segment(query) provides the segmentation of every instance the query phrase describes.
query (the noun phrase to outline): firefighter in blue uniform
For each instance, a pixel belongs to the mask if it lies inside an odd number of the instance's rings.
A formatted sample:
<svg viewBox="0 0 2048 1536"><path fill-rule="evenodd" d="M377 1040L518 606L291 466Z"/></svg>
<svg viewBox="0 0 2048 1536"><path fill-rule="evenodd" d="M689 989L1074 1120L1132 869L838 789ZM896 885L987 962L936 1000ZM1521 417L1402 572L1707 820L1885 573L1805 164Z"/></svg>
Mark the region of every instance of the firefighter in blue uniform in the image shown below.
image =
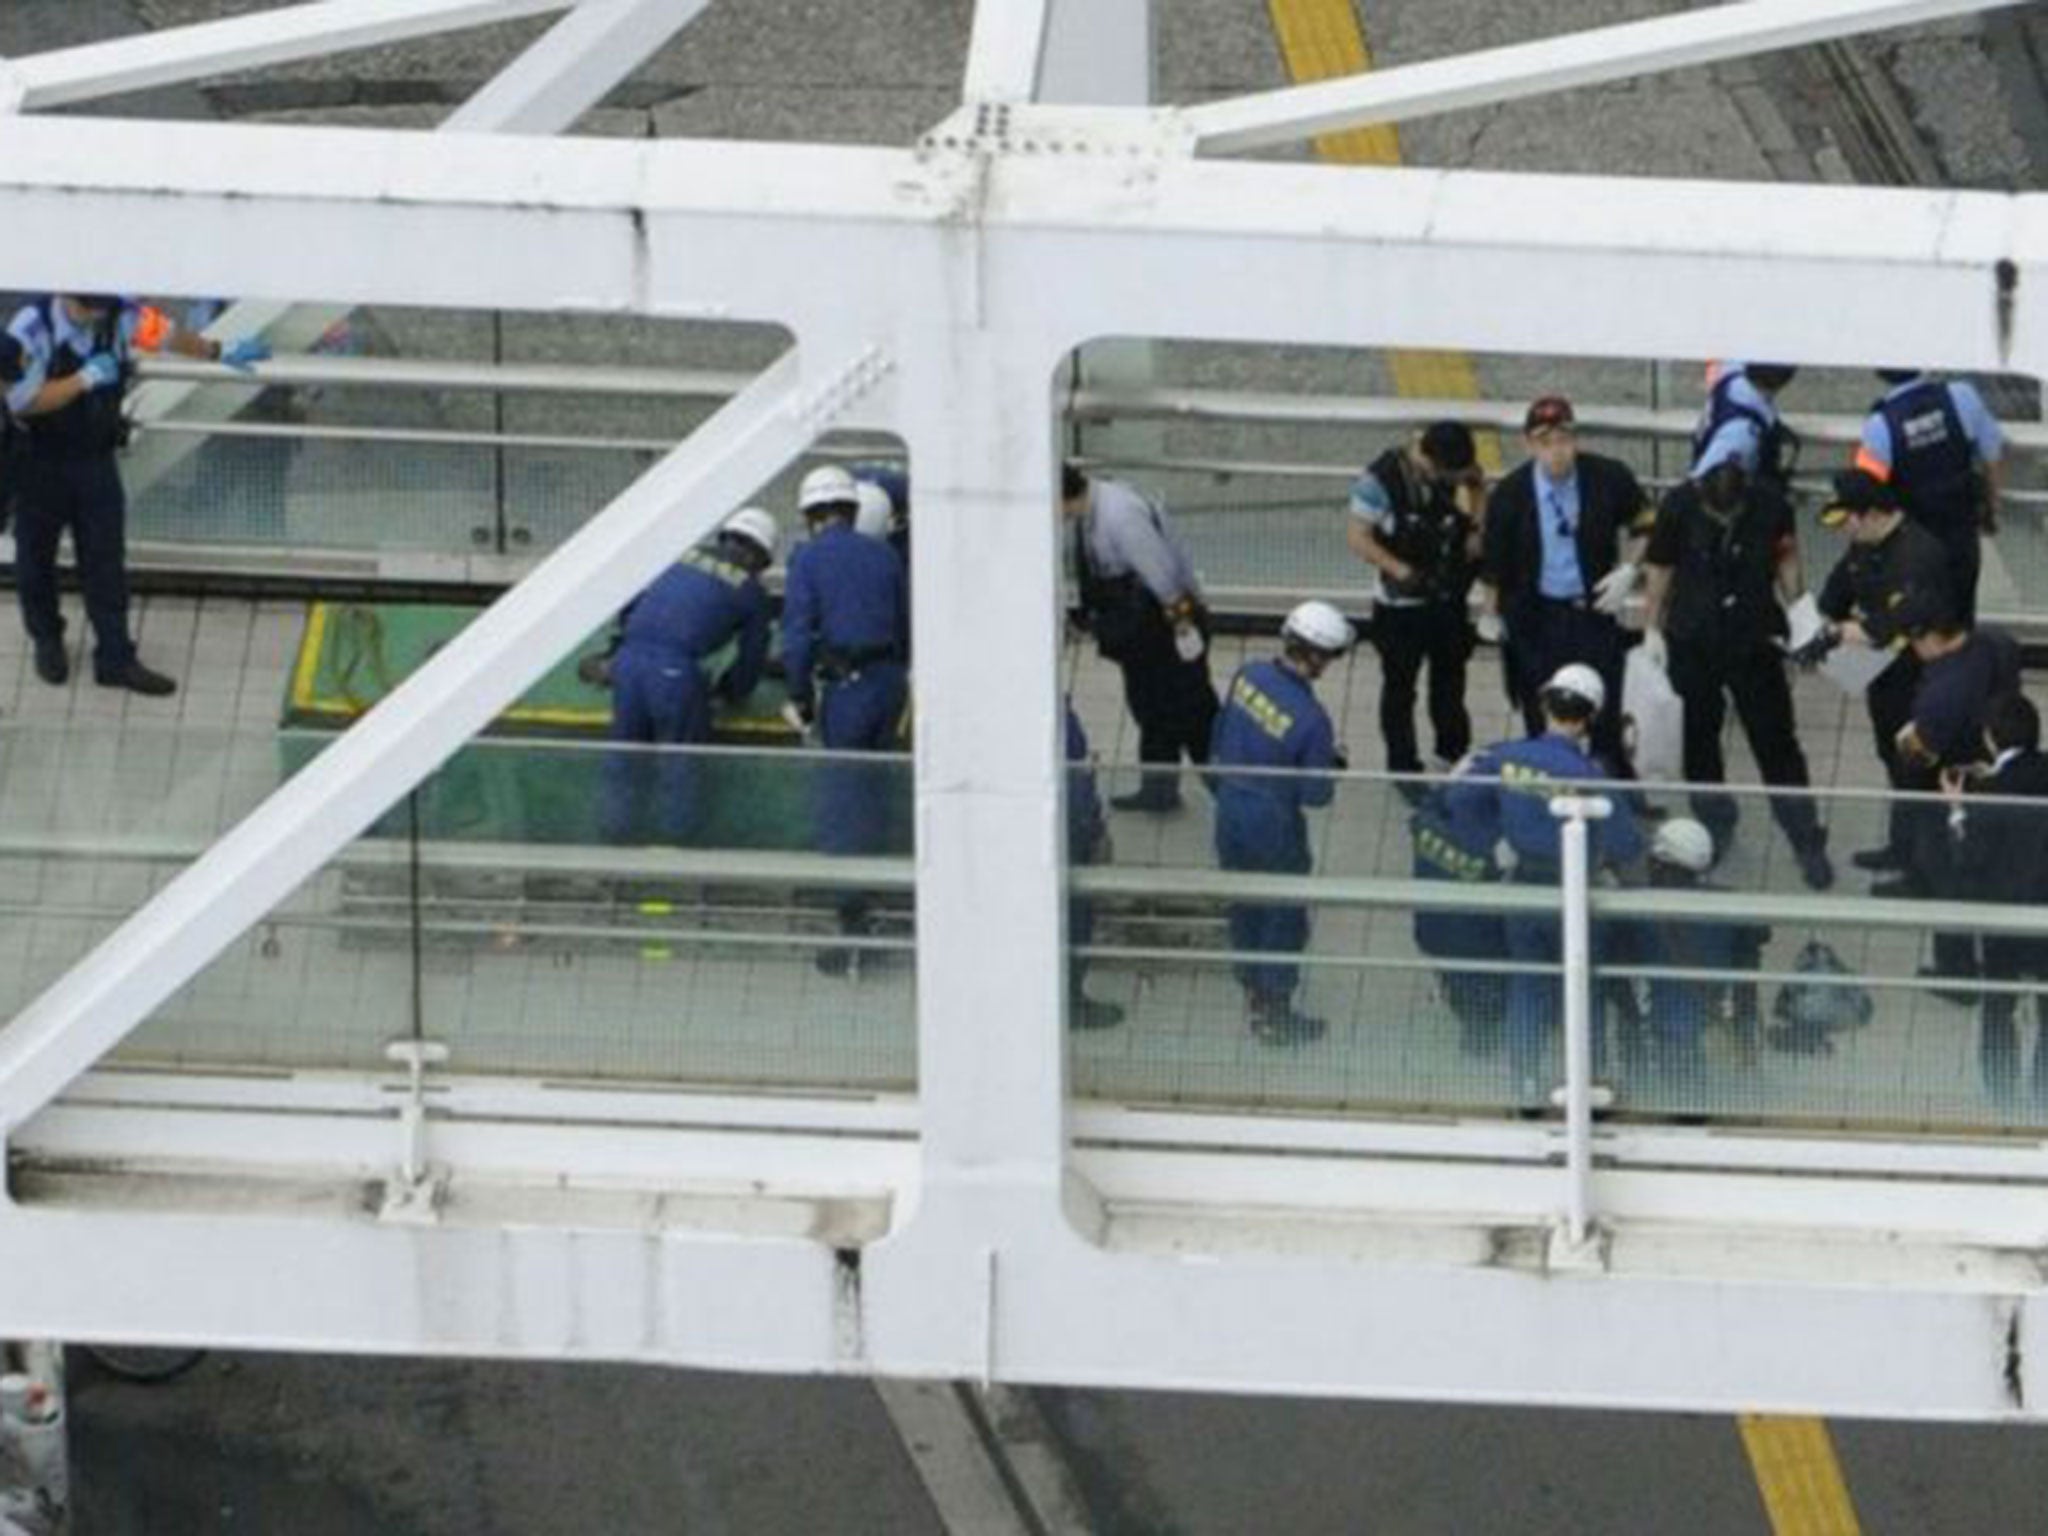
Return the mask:
<svg viewBox="0 0 2048 1536"><path fill-rule="evenodd" d="M1775 399L1797 374L1795 366L1772 363L1735 363L1723 369L1712 385L1692 438L1693 478L1699 478L1713 463L1733 460L1753 479L1782 493L1788 489L1799 454L1799 439L1781 419Z"/></svg>
<svg viewBox="0 0 2048 1536"><path fill-rule="evenodd" d="M1471 747L1471 724L1465 701L1466 667L1475 644L1467 597L1479 570L1484 491L1471 431L1459 422L1433 423L1404 447L1390 448L1373 460L1351 488L1347 540L1352 552L1375 570L1377 588L1370 638L1382 661L1380 724L1389 771L1415 775L1422 771L1414 720L1418 677L1428 665L1428 705L1437 759L1445 768L1461 759Z"/></svg>
<svg viewBox="0 0 2048 1536"><path fill-rule="evenodd" d="M22 375L5 393L8 409L26 429L28 444L15 523L17 590L38 678L56 687L68 681L70 670L59 603L56 558L62 532L70 528L87 616L95 636L93 667L96 683L157 697L175 692L174 680L140 663L129 631L125 547L125 497L115 456L129 436L121 405L136 350L167 349L185 357L246 368L270 356L268 347L253 338L226 344L169 324L159 313L110 295L51 295L20 308L6 327L25 354Z"/></svg>
<svg viewBox="0 0 2048 1536"><path fill-rule="evenodd" d="M895 747L907 698L909 637L906 581L901 561L887 543L863 537L853 529L860 496L851 473L837 465L813 469L800 484L798 502L812 535L789 559L782 620L782 648L792 717L805 730L815 729L821 746L834 753L878 753ZM844 856L878 852L884 843L889 798L889 774L840 758L819 765L813 817L820 850ZM868 932L868 900L857 893L838 898L840 931L853 936ZM818 968L828 975L846 974L853 961L851 951L832 947L817 955Z"/></svg>
<svg viewBox="0 0 2048 1536"><path fill-rule="evenodd" d="M676 746L702 745L711 739L714 698L738 703L751 693L763 672L769 641L768 601L759 577L773 561L779 532L771 514L750 506L729 518L712 541L689 552L641 593L622 615L619 644L608 669L614 699L610 738L622 742ZM696 830L695 757L685 752L611 754L605 762L600 816L605 837L619 842L634 837L643 820L642 809L651 778L659 782L657 826L664 841L684 844ZM706 662L734 640L738 646L732 663L714 680L705 674Z"/></svg>
<svg viewBox="0 0 2048 1536"><path fill-rule="evenodd" d="M876 531L863 526L862 531L884 539L899 556L908 580L911 559L910 542L910 482L908 472L899 466L885 463L858 463L851 468L857 484L872 486L880 490L887 500L885 525Z"/></svg>
<svg viewBox="0 0 2048 1536"><path fill-rule="evenodd" d="M1481 848L1504 842L1512 857L1515 883L1556 885L1560 871L1560 823L1550 810L1551 799L1572 791L1573 784L1610 778L1612 772L1588 750L1591 731L1606 703L1606 687L1593 667L1576 663L1561 668L1541 688L1538 701L1546 724L1543 733L1489 747L1464 763L1443 795L1447 813ZM1548 1081L1543 1075L1544 1050L1559 1016L1559 986L1556 977L1522 972L1510 976L1506 1000L1509 1065L1521 1106L1536 1107L1547 1101ZM1589 823L1592 867L1608 866L1633 879L1644 852L1644 840L1625 797L1614 796L1609 817ZM1530 965L1556 965L1561 953L1560 923L1555 913L1513 913L1503 919L1504 944L1510 959ZM1595 1020L1596 1055L1604 1045Z"/></svg>
<svg viewBox="0 0 2048 1536"><path fill-rule="evenodd" d="M1065 706L1064 751L1068 763L1066 805L1067 855L1070 868L1109 861L1110 846L1107 822L1093 769L1089 741L1071 702ZM1082 957L1069 956L1067 1026L1078 1031L1112 1028L1124 1020L1123 1006L1088 996L1082 988L1088 964ZM1093 941L1095 912L1092 899L1076 894L1069 899L1068 932L1070 946L1085 947Z"/></svg>
<svg viewBox="0 0 2048 1536"><path fill-rule="evenodd" d="M1981 558L1980 533L1996 532L2003 435L1976 389L1966 382L1933 379L1914 369L1878 369L1888 388L1865 419L1853 465L1893 488L1909 517L1940 539L1949 561L1948 596L1966 626L1974 621Z"/></svg>
<svg viewBox="0 0 2048 1536"><path fill-rule="evenodd" d="M1649 982L1649 1037L1656 1050L1651 1067L1659 1081L1682 1096L1682 1107L1698 1110L1705 1085L1704 1027L1717 1013L1723 998L1730 999L1736 1032L1746 1051L1753 1050L1758 1028L1757 987L1754 976L1772 932L1763 925L1745 922L1660 920L1634 926L1646 961L1664 968L1716 972L1727 979L1655 978ZM1654 889L1699 890L1718 853L1715 837L1703 822L1675 817L1659 825L1649 848L1648 883Z"/></svg>
<svg viewBox="0 0 2048 1536"><path fill-rule="evenodd" d="M1412 820L1412 871L1416 878L1472 885L1497 882L1503 874L1493 854L1497 833L1481 816L1476 824L1459 820L1450 801L1450 783L1437 786ZM1502 1045L1506 977L1500 972L1467 970L1448 964L1437 971L1438 987L1460 1028L1460 1048L1470 1055L1489 1055ZM1419 952L1440 960L1498 962L1508 958L1501 915L1497 912L1417 907L1412 919L1413 939Z"/></svg>
<svg viewBox="0 0 2048 1536"><path fill-rule="evenodd" d="M1216 796L1215 843L1220 867L1229 870L1306 875L1312 866L1304 809L1329 804L1334 793L1329 771L1341 763L1329 715L1314 695L1313 684L1354 639L1351 624L1327 602L1311 601L1296 606L1282 626L1282 656L1242 666L1226 691L1212 736L1208 778ZM1300 968L1290 961L1239 963L1235 973L1246 994L1249 1028L1258 1039L1271 1044L1299 1044L1322 1036L1327 1025L1292 1006ZM1233 950L1291 955L1306 949L1309 913L1304 906L1239 903L1228 908L1230 939ZM1246 773L1230 769L1289 770Z"/></svg>

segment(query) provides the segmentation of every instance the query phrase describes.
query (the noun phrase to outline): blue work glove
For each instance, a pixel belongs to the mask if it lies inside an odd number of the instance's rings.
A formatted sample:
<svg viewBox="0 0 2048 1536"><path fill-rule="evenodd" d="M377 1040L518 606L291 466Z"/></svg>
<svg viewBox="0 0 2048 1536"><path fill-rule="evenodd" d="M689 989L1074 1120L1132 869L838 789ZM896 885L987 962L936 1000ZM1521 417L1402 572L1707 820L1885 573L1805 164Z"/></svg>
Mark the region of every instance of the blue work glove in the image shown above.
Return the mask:
<svg viewBox="0 0 2048 1536"><path fill-rule="evenodd" d="M248 372L255 364L269 360L273 356L271 347L259 337L245 337L224 345L220 355L220 361L229 367Z"/></svg>
<svg viewBox="0 0 2048 1536"><path fill-rule="evenodd" d="M79 374L90 392L117 385L120 381L122 369L119 360L111 354L102 352L90 356L80 367Z"/></svg>

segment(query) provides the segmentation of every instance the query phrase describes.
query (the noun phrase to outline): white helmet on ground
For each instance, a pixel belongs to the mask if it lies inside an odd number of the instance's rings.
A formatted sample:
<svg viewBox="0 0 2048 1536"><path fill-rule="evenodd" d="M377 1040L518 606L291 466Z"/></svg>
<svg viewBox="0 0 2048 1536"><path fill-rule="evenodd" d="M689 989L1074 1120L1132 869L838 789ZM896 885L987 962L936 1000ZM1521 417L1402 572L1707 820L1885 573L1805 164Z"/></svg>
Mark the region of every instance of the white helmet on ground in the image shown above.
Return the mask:
<svg viewBox="0 0 2048 1536"><path fill-rule="evenodd" d="M808 513L817 508L842 504L850 506L857 504L858 494L855 480L845 468L837 465L824 465L813 469L801 481L797 497L799 510Z"/></svg>
<svg viewBox="0 0 2048 1536"><path fill-rule="evenodd" d="M1662 823L1655 834L1650 851L1653 860L1695 873L1703 873L1712 866L1715 856L1714 840L1708 828L1697 820L1686 818L1672 818Z"/></svg>
<svg viewBox="0 0 2048 1536"><path fill-rule="evenodd" d="M773 515L759 507L749 506L733 514L721 526L721 532L742 537L757 546L771 562L775 558L779 543L779 527Z"/></svg>
<svg viewBox="0 0 2048 1536"><path fill-rule="evenodd" d="M1543 685L1543 693L1561 693L1589 704L1596 713L1606 706L1606 687L1598 672L1590 666L1583 663L1572 663L1559 668Z"/></svg>
<svg viewBox="0 0 2048 1536"><path fill-rule="evenodd" d="M860 480L856 482L857 506L853 527L856 532L878 540L886 540L891 528L894 515L894 501L882 486L871 481Z"/></svg>
<svg viewBox="0 0 2048 1536"><path fill-rule="evenodd" d="M1332 604L1318 600L1308 600L1295 607L1284 622L1281 632L1283 638L1329 655L1338 655L1349 649L1355 637L1352 625Z"/></svg>

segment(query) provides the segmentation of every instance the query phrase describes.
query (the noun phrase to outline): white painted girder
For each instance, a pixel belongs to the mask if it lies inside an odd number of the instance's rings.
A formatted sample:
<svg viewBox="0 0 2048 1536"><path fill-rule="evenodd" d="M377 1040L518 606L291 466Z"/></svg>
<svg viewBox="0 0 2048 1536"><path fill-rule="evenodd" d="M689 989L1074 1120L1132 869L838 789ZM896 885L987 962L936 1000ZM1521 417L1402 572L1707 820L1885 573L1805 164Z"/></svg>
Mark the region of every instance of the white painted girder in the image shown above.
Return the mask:
<svg viewBox="0 0 2048 1536"><path fill-rule="evenodd" d="M591 0L317 0L188 26L146 32L110 41L18 57L12 61L22 87L21 109L41 109L177 83L559 11Z"/></svg>
<svg viewBox="0 0 2048 1536"><path fill-rule="evenodd" d="M1230 154L1294 143L1347 128L1393 123L1731 59L2001 8L2023 0L1743 0L1663 16L1208 103L1186 109L1181 117L1200 152Z"/></svg>
<svg viewBox="0 0 2048 1536"><path fill-rule="evenodd" d="M1042 67L1052 0L979 0L974 9L961 97L967 103L995 103L1028 101L1036 97Z"/></svg>
<svg viewBox="0 0 2048 1536"><path fill-rule="evenodd" d="M441 124L437 132L553 134L566 131L700 12L707 0L583 0ZM265 335L280 352L305 352L349 312L346 308L241 299L231 305L211 329L220 338ZM157 382L135 391L127 407L135 420L146 423L174 414L204 420L228 420L248 402L248 390L231 386ZM131 496L139 495L200 445L192 437L144 436L125 462L124 475ZM216 287L192 292L241 294L241 288Z"/></svg>
<svg viewBox="0 0 2048 1536"><path fill-rule="evenodd" d="M336 300L782 321L800 329L856 322L871 332L965 321L993 335L1054 332L1062 345L1108 334L1616 356L1786 355L1811 364L1867 365L1901 355L1952 368L2029 370L2043 346L2039 271L2048 263L2048 201L2039 196L1331 167L1010 155L979 166L971 155L763 144L543 142L376 132L97 122L54 125L23 117L0 127L0 219L51 238L0 248L0 286L328 295ZM814 252L823 240L861 284L815 283ZM1994 271L2009 260L2017 282L2002 311ZM144 218L159 238L142 245L119 237Z"/></svg>

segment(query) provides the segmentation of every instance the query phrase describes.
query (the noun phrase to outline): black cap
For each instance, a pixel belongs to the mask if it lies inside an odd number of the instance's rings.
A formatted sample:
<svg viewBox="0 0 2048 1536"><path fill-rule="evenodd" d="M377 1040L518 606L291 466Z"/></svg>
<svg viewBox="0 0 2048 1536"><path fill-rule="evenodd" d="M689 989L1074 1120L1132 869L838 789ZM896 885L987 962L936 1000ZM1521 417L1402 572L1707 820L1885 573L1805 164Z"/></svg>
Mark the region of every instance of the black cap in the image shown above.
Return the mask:
<svg viewBox="0 0 2048 1536"><path fill-rule="evenodd" d="M0 384L12 384L19 381L23 374L26 362L26 353L20 342L10 333L0 331Z"/></svg>
<svg viewBox="0 0 2048 1536"><path fill-rule="evenodd" d="M1086 493L1089 485L1088 477L1074 462L1068 461L1062 465L1062 500L1071 500Z"/></svg>
<svg viewBox="0 0 2048 1536"><path fill-rule="evenodd" d="M1423 455L1437 470L1451 474L1461 474L1471 469L1476 462L1476 449L1472 433L1462 422L1441 421L1428 426L1421 435L1420 448Z"/></svg>
<svg viewBox="0 0 2048 1536"><path fill-rule="evenodd" d="M1747 378L1760 389L1774 391L1784 388L1797 374L1797 365L1766 362L1750 362L1745 365L1742 371Z"/></svg>
<svg viewBox="0 0 2048 1536"><path fill-rule="evenodd" d="M1882 367L1875 370L1881 381L1894 386L1909 382L1921 376L1923 369L1908 367Z"/></svg>
<svg viewBox="0 0 2048 1536"><path fill-rule="evenodd" d="M1853 513L1893 511L1899 507L1898 497L1891 487L1865 470L1851 469L1839 472L1833 478L1832 495L1819 514L1821 523L1829 528L1839 526Z"/></svg>

